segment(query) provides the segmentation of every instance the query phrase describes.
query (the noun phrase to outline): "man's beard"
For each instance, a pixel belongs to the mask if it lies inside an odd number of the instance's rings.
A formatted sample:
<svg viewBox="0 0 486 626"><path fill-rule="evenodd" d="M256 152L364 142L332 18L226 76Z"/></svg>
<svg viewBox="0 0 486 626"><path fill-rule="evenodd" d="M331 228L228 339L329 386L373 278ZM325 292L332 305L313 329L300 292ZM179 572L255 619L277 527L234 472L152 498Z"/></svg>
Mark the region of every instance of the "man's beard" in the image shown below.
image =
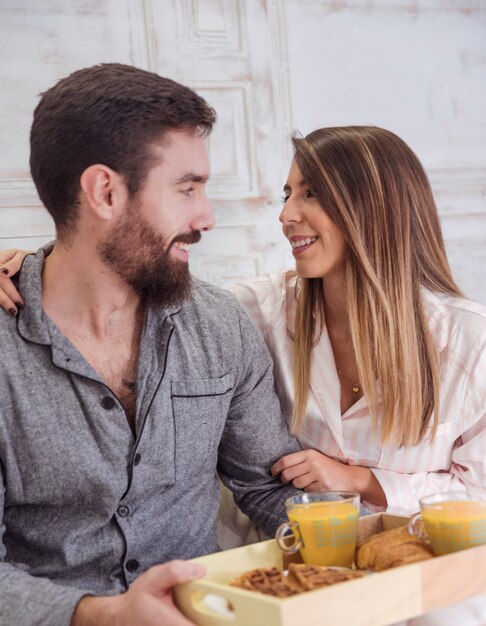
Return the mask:
<svg viewBox="0 0 486 626"><path fill-rule="evenodd" d="M98 249L101 259L127 283L131 286L144 302L168 307L180 304L190 296L192 284L188 263L170 258L170 249L176 242L195 243L201 239L201 232L195 231L177 236L167 246L163 236L155 232L137 210L137 205L131 205L126 208L126 213L110 234L108 239L99 244Z"/></svg>

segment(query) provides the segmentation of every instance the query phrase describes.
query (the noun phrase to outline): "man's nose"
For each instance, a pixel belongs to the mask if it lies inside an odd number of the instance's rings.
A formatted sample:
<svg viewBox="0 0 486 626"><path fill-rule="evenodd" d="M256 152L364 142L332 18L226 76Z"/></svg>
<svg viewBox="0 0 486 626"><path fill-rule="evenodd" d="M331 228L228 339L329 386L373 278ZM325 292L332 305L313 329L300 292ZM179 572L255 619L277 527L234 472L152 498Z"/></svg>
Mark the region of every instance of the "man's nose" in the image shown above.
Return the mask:
<svg viewBox="0 0 486 626"><path fill-rule="evenodd" d="M214 229L215 221L214 212L210 202L205 194L204 195L198 208L198 211L192 224L192 228L195 230L204 231L208 231Z"/></svg>

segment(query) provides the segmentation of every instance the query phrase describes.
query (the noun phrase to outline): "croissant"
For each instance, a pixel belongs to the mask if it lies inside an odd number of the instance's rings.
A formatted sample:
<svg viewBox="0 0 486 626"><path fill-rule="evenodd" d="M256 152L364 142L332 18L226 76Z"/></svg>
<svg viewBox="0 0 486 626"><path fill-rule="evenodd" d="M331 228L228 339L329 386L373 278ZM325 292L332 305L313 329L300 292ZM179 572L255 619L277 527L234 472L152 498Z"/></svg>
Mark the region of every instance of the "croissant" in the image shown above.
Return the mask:
<svg viewBox="0 0 486 626"><path fill-rule="evenodd" d="M429 546L419 539L409 533L407 527L405 526L381 532L372 536L365 541L357 548L355 556L355 562L358 569L370 569L374 571L380 571L432 558L433 554Z"/></svg>

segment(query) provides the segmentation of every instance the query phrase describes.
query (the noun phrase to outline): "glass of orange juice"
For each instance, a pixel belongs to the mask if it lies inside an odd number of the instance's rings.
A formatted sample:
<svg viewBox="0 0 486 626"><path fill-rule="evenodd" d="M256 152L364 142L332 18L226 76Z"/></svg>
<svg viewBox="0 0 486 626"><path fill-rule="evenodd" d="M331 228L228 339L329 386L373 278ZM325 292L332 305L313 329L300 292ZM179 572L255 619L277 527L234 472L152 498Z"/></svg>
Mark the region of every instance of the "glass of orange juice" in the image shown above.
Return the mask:
<svg viewBox="0 0 486 626"><path fill-rule="evenodd" d="M424 538L417 524L418 520L422 518L426 535L429 540L434 555L438 556L478 545L486 544L486 501L477 500L470 494L466 492L447 492L442 494L436 494L425 497L419 501L421 512L413 516L409 524L409 532L420 538Z"/></svg>
<svg viewBox="0 0 486 626"><path fill-rule="evenodd" d="M308 493L289 498L285 503L287 515L289 521L279 526L276 533L276 540L283 553L292 554L300 551L303 561L307 564L350 567L353 563L357 537L359 510L359 494L354 492L336 492ZM288 546L289 532L293 537L293 542Z"/></svg>

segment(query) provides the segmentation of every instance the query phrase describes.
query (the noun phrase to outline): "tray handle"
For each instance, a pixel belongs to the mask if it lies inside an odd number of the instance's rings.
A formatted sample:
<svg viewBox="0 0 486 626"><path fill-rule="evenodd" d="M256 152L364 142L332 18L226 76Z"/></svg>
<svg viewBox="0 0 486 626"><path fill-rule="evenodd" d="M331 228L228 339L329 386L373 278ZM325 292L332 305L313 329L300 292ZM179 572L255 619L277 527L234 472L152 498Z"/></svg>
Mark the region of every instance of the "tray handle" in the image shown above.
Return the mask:
<svg viewBox="0 0 486 626"><path fill-rule="evenodd" d="M199 626L245 626L255 623L255 602L250 602L244 591L229 589L221 584L221 589L212 583L207 584L202 580L177 586L174 590L174 599L176 604L185 616ZM207 596L218 599L218 603L225 607L229 614L227 615L213 609L206 601ZM257 606L259 598L255 598Z"/></svg>

